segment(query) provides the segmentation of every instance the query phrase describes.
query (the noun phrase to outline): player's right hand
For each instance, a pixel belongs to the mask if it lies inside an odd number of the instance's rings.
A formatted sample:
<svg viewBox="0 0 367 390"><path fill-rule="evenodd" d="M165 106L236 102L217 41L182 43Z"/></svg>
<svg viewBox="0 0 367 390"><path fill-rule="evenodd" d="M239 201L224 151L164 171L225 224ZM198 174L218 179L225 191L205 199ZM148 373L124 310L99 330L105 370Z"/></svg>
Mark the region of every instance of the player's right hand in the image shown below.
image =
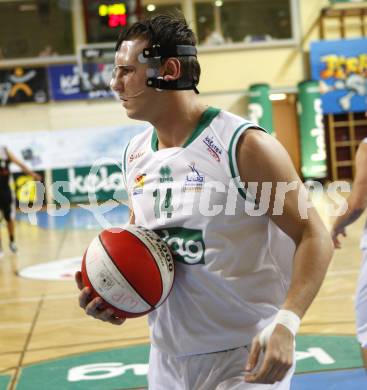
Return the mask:
<svg viewBox="0 0 367 390"><path fill-rule="evenodd" d="M346 233L345 228L333 228L331 232L331 237L333 241L334 246L336 249L340 249L341 247L341 242L338 236L341 235L345 237L347 236Z"/></svg>
<svg viewBox="0 0 367 390"><path fill-rule="evenodd" d="M108 322L115 325L120 325L124 323L126 319L116 316L113 309L105 307L105 303L102 298L98 297L92 299L92 292L90 288L84 286L82 279L81 272L77 271L75 275L75 280L80 291L79 298L79 304L82 309L86 312L86 314L96 319L98 319L104 322Z"/></svg>

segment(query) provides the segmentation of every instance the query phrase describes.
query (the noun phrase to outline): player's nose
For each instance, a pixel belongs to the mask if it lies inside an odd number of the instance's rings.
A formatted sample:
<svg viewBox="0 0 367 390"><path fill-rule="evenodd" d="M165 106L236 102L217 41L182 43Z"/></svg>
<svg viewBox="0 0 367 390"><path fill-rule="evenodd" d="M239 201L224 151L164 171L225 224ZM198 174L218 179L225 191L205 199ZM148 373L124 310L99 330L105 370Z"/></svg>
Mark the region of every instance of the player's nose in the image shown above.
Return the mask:
<svg viewBox="0 0 367 390"><path fill-rule="evenodd" d="M110 86L111 90L118 93L118 92L122 92L124 90L123 83L121 79L117 77L112 77L110 82Z"/></svg>

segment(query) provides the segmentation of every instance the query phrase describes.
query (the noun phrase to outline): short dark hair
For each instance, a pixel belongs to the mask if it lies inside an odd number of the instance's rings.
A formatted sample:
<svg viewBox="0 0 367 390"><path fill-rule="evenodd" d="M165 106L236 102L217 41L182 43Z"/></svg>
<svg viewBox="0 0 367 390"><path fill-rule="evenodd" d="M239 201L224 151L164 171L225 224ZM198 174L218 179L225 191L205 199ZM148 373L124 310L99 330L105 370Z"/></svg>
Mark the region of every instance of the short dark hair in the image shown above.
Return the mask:
<svg viewBox="0 0 367 390"><path fill-rule="evenodd" d="M159 14L134 23L129 27L123 30L119 36L115 49L118 51L123 41L133 39L146 39L150 45L159 43L161 47L170 52L175 52L177 45L196 45L196 38L194 32L189 28L185 19L182 15ZM193 80L196 86L199 82L201 70L199 62L195 56L178 56L182 66L182 79ZM161 62L164 62L164 57Z"/></svg>

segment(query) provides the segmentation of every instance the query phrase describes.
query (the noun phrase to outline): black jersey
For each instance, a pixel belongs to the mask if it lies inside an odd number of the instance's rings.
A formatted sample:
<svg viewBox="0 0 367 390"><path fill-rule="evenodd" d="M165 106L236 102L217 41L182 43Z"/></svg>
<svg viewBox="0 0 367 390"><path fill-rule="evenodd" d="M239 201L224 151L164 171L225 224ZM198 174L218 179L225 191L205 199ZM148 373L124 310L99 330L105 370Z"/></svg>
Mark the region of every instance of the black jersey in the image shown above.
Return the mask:
<svg viewBox="0 0 367 390"><path fill-rule="evenodd" d="M2 146L0 146L0 191L2 192L7 191L7 193L10 189L9 185L10 171L9 169L10 161L6 148Z"/></svg>

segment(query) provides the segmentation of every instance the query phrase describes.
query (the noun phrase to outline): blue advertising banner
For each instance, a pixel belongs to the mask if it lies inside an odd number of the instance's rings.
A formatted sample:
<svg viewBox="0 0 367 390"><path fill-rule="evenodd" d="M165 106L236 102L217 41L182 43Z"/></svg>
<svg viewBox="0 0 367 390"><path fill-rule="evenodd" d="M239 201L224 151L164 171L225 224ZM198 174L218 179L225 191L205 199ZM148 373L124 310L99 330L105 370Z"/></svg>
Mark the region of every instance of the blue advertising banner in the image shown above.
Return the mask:
<svg viewBox="0 0 367 390"><path fill-rule="evenodd" d="M93 99L111 97L113 96L112 92L107 89L105 84L103 84L103 88L96 88L96 76L92 79L87 72L81 72L77 64L69 64L67 65L62 65L52 66L48 68L49 81L51 98L55 100Z"/></svg>
<svg viewBox="0 0 367 390"><path fill-rule="evenodd" d="M332 113L359 112L366 111L367 107L367 39L344 39L342 40L336 40L312 42L310 56L312 78L320 82L320 89L322 101L322 105L324 113Z"/></svg>

